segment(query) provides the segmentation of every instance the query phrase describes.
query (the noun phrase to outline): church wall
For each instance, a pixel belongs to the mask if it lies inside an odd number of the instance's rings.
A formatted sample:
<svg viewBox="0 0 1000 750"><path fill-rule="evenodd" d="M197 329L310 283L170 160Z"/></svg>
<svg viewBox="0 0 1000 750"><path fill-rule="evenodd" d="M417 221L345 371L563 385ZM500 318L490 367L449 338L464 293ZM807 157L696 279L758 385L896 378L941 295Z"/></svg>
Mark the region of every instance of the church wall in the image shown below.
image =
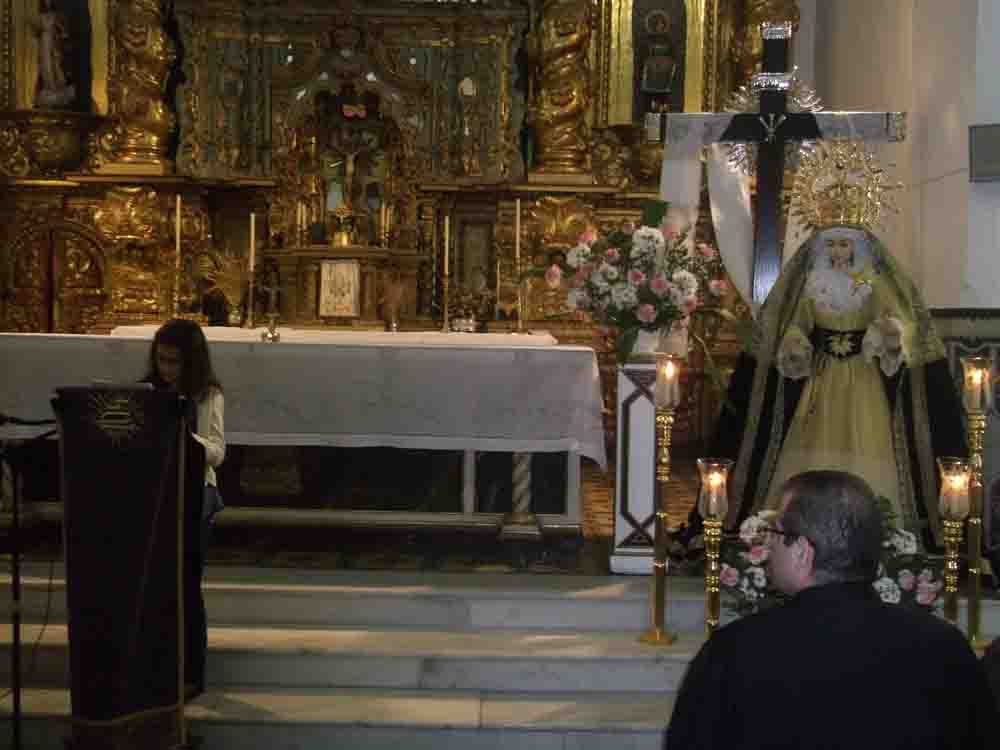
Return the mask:
<svg viewBox="0 0 1000 750"><path fill-rule="evenodd" d="M839 0L817 3L815 47L816 51L816 89L827 109L842 110L913 111L911 67L913 0L884 0L875 4L864 0ZM888 217L880 234L903 264L917 276L919 270L915 265L915 238L920 233L916 225L902 218L915 215L911 207L919 202L910 165L916 136L912 118L909 122L909 138L903 144L886 144L878 149L884 163L894 163L893 177L907 188L896 197L902 214Z"/></svg>
<svg viewBox="0 0 1000 750"><path fill-rule="evenodd" d="M1000 293L997 289L997 281L1000 277L1000 183L969 183L968 188L969 193L968 214L969 260L960 302L962 307L1000 307ZM996 72L1000 63L1000 46L996 41L1000 32L1000 0L979 0L975 68L975 99L972 124L1000 123L1000 87L996 83Z"/></svg>
<svg viewBox="0 0 1000 750"><path fill-rule="evenodd" d="M908 111L908 139L904 144L880 146L882 159L905 189L898 202L902 213L889 219L881 234L924 292L928 304L936 308L972 304L966 279L983 279L982 265L977 261L974 274L969 272L968 257L986 247L995 256L992 219L989 242L970 236L970 211L976 211L968 183L968 125L972 120L975 96L977 0L955 0L946 4L932 0L888 0L876 4L855 0L817 4L817 89L830 109L887 109Z"/></svg>

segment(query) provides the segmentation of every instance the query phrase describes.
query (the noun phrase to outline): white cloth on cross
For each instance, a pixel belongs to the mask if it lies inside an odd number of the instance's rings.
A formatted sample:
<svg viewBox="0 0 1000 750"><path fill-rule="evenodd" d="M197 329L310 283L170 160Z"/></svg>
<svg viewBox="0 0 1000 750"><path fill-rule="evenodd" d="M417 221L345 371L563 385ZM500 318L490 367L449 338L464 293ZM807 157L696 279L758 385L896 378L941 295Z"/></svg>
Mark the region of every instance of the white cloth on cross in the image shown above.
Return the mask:
<svg viewBox="0 0 1000 750"><path fill-rule="evenodd" d="M720 141L736 113L678 113L667 115L664 155L660 186L661 198L669 204L667 220L693 227L697 217L701 187L701 157L703 148L707 146L706 161L710 208L720 255L733 284L756 314L751 301L754 235L749 176L729 164L728 153ZM821 112L814 115L823 139L844 138L869 141L902 140L904 120L896 113L838 112ZM786 224L785 257L789 257L806 237L798 223L790 219ZM693 243L693 231L688 240Z"/></svg>

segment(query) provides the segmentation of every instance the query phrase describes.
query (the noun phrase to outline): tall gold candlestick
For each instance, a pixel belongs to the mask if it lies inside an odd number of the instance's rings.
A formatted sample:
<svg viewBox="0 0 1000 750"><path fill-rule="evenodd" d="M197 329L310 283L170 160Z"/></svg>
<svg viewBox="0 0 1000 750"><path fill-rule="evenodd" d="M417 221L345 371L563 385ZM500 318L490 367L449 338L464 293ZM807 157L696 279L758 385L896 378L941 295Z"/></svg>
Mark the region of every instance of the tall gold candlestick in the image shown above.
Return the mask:
<svg viewBox="0 0 1000 750"><path fill-rule="evenodd" d="M254 322L254 284L256 233L256 216L254 212L251 212L250 217L248 259L248 273L249 277L247 299L247 306L246 327L253 328Z"/></svg>
<svg viewBox="0 0 1000 750"><path fill-rule="evenodd" d="M517 285L517 328L518 332L524 332L523 322L524 315L523 304L524 300L521 261L520 249L521 239L521 198L515 199L515 229L514 233L515 247L515 270Z"/></svg>
<svg viewBox="0 0 1000 750"><path fill-rule="evenodd" d="M945 554L944 577L944 617L956 625L958 620L958 585L960 564L959 557L959 547L962 540L964 523L969 514L970 506L969 490L970 472L969 462L959 457L940 457L937 461L941 476L941 487L939 501L939 513L942 519Z"/></svg>
<svg viewBox="0 0 1000 750"><path fill-rule="evenodd" d="M664 646L672 644L677 636L666 629L666 577L668 560L667 539L668 512L666 486L670 480L671 468L671 457L670 452L675 410L679 403L679 392L673 387L679 378L679 360L671 355L660 355L657 359L657 375L654 393L655 416L654 423L654 443L656 466L654 489L655 521L654 532L654 552L651 591L651 627L640 635L639 640L645 643Z"/></svg>
<svg viewBox="0 0 1000 750"><path fill-rule="evenodd" d="M175 260L174 279L173 302L173 314L175 317L179 314L181 274L182 261L181 257L182 251L182 198L179 193L176 197L175 228Z"/></svg>
<svg viewBox="0 0 1000 750"><path fill-rule="evenodd" d="M449 317L449 256L450 224L449 215L444 216L444 222L443 241L444 239L442 274L442 311L443 315L442 332L446 333L450 330Z"/></svg>
<svg viewBox="0 0 1000 750"><path fill-rule="evenodd" d="M981 638L981 581L984 492L982 477L984 436L986 427L986 416L992 406L992 383L991 374L992 364L989 358L979 356L961 357L964 378L963 397L967 419L970 459L969 464L968 566L969 574L968 609L968 638L973 647L985 646Z"/></svg>
<svg viewBox="0 0 1000 750"><path fill-rule="evenodd" d="M944 582L944 597L943 616L950 622L954 624L958 623L958 584L960 568L959 549L963 534L963 522L943 520L944 535L945 561L943 574Z"/></svg>
<svg viewBox="0 0 1000 750"><path fill-rule="evenodd" d="M698 505L698 509L704 520L703 527L706 559L705 578L705 625L706 635L710 636L721 624L720 558L722 533L722 520L726 515L728 509L727 478L734 462L728 459L698 458L697 463L702 482Z"/></svg>

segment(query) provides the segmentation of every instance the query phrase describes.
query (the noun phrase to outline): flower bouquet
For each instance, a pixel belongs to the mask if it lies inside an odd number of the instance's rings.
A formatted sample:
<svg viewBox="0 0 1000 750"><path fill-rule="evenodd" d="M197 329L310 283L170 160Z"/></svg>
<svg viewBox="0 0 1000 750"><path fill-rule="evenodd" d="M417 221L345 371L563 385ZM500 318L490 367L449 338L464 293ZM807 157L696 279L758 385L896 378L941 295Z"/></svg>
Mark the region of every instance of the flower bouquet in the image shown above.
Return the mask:
<svg viewBox="0 0 1000 750"><path fill-rule="evenodd" d="M773 525L776 511L762 511L747 518L741 525L738 536L723 544L719 586L730 594L730 606L735 613L741 615L749 614L783 603L788 597L770 584L767 568L770 550L765 540L765 529ZM888 507L888 501L881 499L886 519L886 535L883 541L883 553L873 587L883 601L894 604L902 604L930 609L939 605L942 588L942 558L919 552L916 536L910 532L897 528Z"/></svg>
<svg viewBox="0 0 1000 750"><path fill-rule="evenodd" d="M632 352L640 331L659 332L683 324L708 296L721 296L725 290L722 265L716 248L701 242L690 252L686 241L690 228L676 229L669 225L635 227L627 222L620 231L613 232L605 238L599 238L592 229L579 236L578 244L566 253L564 261L552 264L544 272L546 283L554 289L568 279L568 303L576 311L589 314L597 322L617 329L617 352L619 361L624 362Z"/></svg>

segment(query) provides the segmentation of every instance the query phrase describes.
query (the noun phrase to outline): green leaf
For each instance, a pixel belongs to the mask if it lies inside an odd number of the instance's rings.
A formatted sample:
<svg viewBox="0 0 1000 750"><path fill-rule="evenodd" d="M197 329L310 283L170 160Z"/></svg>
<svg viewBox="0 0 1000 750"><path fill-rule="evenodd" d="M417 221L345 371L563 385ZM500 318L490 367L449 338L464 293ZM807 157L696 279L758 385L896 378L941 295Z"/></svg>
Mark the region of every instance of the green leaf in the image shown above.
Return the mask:
<svg viewBox="0 0 1000 750"><path fill-rule="evenodd" d="M642 213L641 218L641 226L659 227L667 211L669 205L666 201L647 199L642 202L641 209Z"/></svg>

